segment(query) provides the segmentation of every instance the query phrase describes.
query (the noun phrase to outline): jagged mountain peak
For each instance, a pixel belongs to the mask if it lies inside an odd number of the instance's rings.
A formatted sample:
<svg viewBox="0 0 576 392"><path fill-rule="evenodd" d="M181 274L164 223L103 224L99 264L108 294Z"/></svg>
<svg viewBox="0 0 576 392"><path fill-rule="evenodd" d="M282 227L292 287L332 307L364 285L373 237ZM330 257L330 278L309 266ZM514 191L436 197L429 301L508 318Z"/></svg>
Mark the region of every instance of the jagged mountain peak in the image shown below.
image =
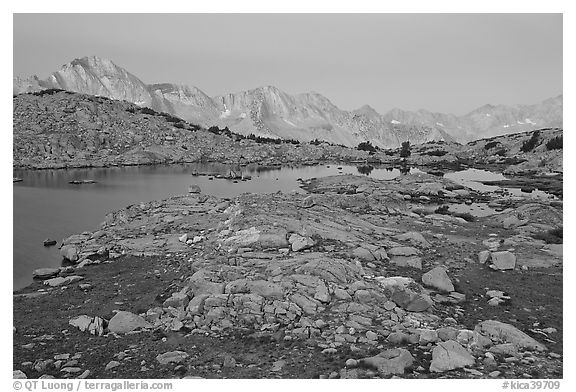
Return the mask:
<svg viewBox="0 0 576 392"><path fill-rule="evenodd" d="M159 91L163 93L168 93L177 94L185 96L191 96L198 95L207 96L203 91L198 88L194 86L185 85L181 84L163 83L158 83L154 84L147 85L151 91Z"/></svg>
<svg viewBox="0 0 576 392"><path fill-rule="evenodd" d="M273 85L265 85L252 89L210 97L196 87L170 83L146 84L123 68L108 59L96 56L87 56L73 60L44 80L33 77L13 79L13 93L31 92L49 88L55 88L127 101L171 114L204 126L227 126L235 132L246 134L252 133L274 137L290 138L305 141L316 139L353 146L363 141L370 141L381 147L395 147L402 141L408 139L415 144L441 137L446 140L450 135L460 141L466 141L509 133L522 132L547 126L562 127L562 94L533 105L485 105L463 116L430 112L424 109L411 111L395 108L382 115L369 105L350 111L340 109L325 96L315 91L291 95Z"/></svg>
<svg viewBox="0 0 576 392"><path fill-rule="evenodd" d="M86 56L72 60L69 64L72 65L79 65L87 67L98 68L108 68L119 67L114 63L108 59L93 55L91 56Z"/></svg>
<svg viewBox="0 0 576 392"><path fill-rule="evenodd" d="M379 115L379 113L371 106L367 104L364 104L364 105L354 111L354 113L369 115L370 116Z"/></svg>

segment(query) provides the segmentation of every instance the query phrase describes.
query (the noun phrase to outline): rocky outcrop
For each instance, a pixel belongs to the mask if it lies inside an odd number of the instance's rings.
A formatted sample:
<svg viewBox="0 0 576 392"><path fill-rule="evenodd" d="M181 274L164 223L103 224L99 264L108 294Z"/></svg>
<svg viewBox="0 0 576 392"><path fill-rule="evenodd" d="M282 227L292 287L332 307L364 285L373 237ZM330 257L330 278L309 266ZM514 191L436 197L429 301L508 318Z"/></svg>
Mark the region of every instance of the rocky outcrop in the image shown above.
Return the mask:
<svg viewBox="0 0 576 392"><path fill-rule="evenodd" d="M197 365L195 351L182 351L181 338L194 340L209 336L221 342L234 340L240 334L254 340L266 337L278 348L306 345L322 358L344 353L354 356L345 361L341 356L330 360L339 368L323 378L406 377L419 377L428 370L431 377L442 377L445 372L460 372L448 376L487 377L498 367L507 378L512 370L524 365L514 376L540 367L546 356L544 345L511 325L491 320L480 322L473 331L464 327L469 318L463 314L465 307L485 304L491 310L498 309L486 303L487 297L509 299L499 290L482 291L483 301L477 301L476 293L458 293L464 281L450 276L467 267L478 269L478 273L505 275L523 270L496 272L471 260L454 259L463 253L463 238L470 243L469 256L475 256L485 245L490 259L501 246L509 246L511 239L498 237L511 231L499 224L488 228L491 217L469 222L413 212L428 204L423 195L443 203L463 202L481 194L442 178L422 173L387 181L344 175L303 181L310 194L243 194L230 200L196 193L132 205L107 215L99 230L65 238L62 245L76 247L77 263L69 269L79 271L103 263L122 263L126 255L140 263L140 255L153 259L151 277L163 274L157 267L165 258L177 277L164 282L150 308L135 315L127 306L108 321L85 315L73 318L69 324L99 336L113 333L116 339L132 339L124 335L134 333L162 338L163 348L153 354L151 362L183 371ZM267 364L268 372L281 375L288 363L289 355ZM227 356L221 363L225 371L245 366L244 361ZM419 257L423 271L394 261L401 257ZM521 245L514 254L536 253L541 245ZM46 295L60 295L60 289L48 287ZM527 331L549 336L553 329ZM488 236L483 242L478 233ZM107 370L121 369L121 364Z"/></svg>
<svg viewBox="0 0 576 392"><path fill-rule="evenodd" d="M124 101L113 101L105 98L66 92L48 91L40 95L24 94L14 97L13 164L15 168L44 168L89 167L207 161L241 164L255 163L264 165L329 161L344 161L365 160L368 156L367 152L327 144L315 145L308 144L296 145L290 143L276 144L261 144L251 140L236 141L232 138L209 132L199 126L165 114L148 110Z"/></svg>

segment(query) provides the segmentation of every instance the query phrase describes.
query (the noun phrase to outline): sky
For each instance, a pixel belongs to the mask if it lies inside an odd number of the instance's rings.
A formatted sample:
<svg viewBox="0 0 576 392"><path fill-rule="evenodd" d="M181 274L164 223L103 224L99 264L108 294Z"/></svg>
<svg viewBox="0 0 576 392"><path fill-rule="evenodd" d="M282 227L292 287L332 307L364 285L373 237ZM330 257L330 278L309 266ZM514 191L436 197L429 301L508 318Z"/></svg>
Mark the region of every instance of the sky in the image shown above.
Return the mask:
<svg viewBox="0 0 576 392"><path fill-rule="evenodd" d="M313 91L323 94L341 109L352 110L368 104L382 114L393 108L408 110L428 109L432 111L462 115L485 104L533 104L562 93L563 80L562 69L562 14L13 14L13 76L37 75L44 78L75 58L92 55L108 58L147 83L168 82L195 86L212 96L270 85L292 94Z"/></svg>

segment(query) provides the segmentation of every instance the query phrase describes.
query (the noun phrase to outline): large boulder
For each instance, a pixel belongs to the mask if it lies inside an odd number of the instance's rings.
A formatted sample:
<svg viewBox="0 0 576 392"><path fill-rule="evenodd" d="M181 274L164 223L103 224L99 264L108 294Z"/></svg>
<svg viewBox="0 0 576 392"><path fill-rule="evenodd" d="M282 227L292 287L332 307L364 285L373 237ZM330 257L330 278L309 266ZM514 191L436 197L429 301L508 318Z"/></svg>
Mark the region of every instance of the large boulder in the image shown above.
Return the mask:
<svg viewBox="0 0 576 392"><path fill-rule="evenodd" d="M294 233L292 234L291 234L288 241L291 245L292 251L296 252L298 251L307 249L315 245L315 241L312 238L308 237L304 237L298 234Z"/></svg>
<svg viewBox="0 0 576 392"><path fill-rule="evenodd" d="M455 341L451 340L447 340L449 341L438 343L432 351L432 360L429 371L434 372L443 372L472 365L476 362L474 358L465 348Z"/></svg>
<svg viewBox="0 0 576 392"><path fill-rule="evenodd" d="M146 320L140 316L130 312L124 311L119 311L115 316L110 319L108 326L109 332L120 333L127 333L135 330L141 328L148 328L152 326Z"/></svg>
<svg viewBox="0 0 576 392"><path fill-rule="evenodd" d="M533 349L541 351L546 350L546 346L540 343L531 337L510 324L508 324L494 320L486 320L478 324L475 328L480 334L487 336L494 341L501 342L512 343L522 348Z"/></svg>
<svg viewBox="0 0 576 392"><path fill-rule="evenodd" d="M161 354L159 354L156 358L158 362L162 365L166 365L174 363L180 363L187 359L189 356L186 352L180 351L170 351L172 352L168 352Z"/></svg>
<svg viewBox="0 0 576 392"><path fill-rule="evenodd" d="M516 256L512 253L508 251L503 251L499 252L495 252L491 253L491 258L492 264L496 269L501 270L513 270L516 265Z"/></svg>
<svg viewBox="0 0 576 392"><path fill-rule="evenodd" d="M250 293L257 294L265 298L282 298L284 294L283 290L281 286L275 283L269 281L263 280L256 280L254 281L249 281L247 285Z"/></svg>
<svg viewBox="0 0 576 392"><path fill-rule="evenodd" d="M430 243L424 238L422 234L414 231L410 232L408 232L394 236L395 239L403 241L408 241L413 244L424 248L428 248L430 247Z"/></svg>
<svg viewBox="0 0 576 392"><path fill-rule="evenodd" d="M225 243L229 245L241 247L251 247L257 249L276 248L283 248L288 247L289 244L287 238L288 233L286 229L276 227L272 227L264 229L258 229L255 227L250 227L252 228L237 231L235 234L225 240Z"/></svg>
<svg viewBox="0 0 576 392"><path fill-rule="evenodd" d="M33 271L33 278L37 279L41 279L43 280L52 278L56 276L60 273L60 269L58 268L41 268Z"/></svg>
<svg viewBox="0 0 576 392"><path fill-rule="evenodd" d="M79 256L79 252L78 248L74 245L65 245L60 249L60 253L63 258L71 262L75 262L78 260Z"/></svg>
<svg viewBox="0 0 576 392"><path fill-rule="evenodd" d="M432 306L433 302L431 298L426 294L414 292L414 291L407 288L405 289L396 289L394 290L390 299L399 306L403 308L408 311L415 312L422 312L426 310Z"/></svg>
<svg viewBox="0 0 576 392"><path fill-rule="evenodd" d="M446 292L450 292L454 291L454 287L452 282L447 273L445 267L438 266L429 271L422 276L422 282L427 286L432 287L438 290Z"/></svg>
<svg viewBox="0 0 576 392"><path fill-rule="evenodd" d="M84 277L75 275L71 275L73 276L61 277L57 277L49 279L44 281L44 285L48 285L52 287L58 287L58 286L70 284L84 279Z"/></svg>
<svg viewBox="0 0 576 392"><path fill-rule="evenodd" d="M210 281L205 279L206 275L204 270L200 270L190 277L187 286L188 290L195 296L202 294L224 294L225 284L223 283L219 283Z"/></svg>
<svg viewBox="0 0 576 392"><path fill-rule="evenodd" d="M406 257L411 256L415 256L419 254L420 253L417 248L411 247L396 247L389 249L388 252L387 252L389 256L402 256Z"/></svg>
<svg viewBox="0 0 576 392"><path fill-rule="evenodd" d="M373 357L364 358L359 360L358 364L363 367L371 368L379 372L380 376L384 376L400 374L404 374L406 369L412 366L414 359L410 352L408 350L401 348L395 348L386 350Z"/></svg>

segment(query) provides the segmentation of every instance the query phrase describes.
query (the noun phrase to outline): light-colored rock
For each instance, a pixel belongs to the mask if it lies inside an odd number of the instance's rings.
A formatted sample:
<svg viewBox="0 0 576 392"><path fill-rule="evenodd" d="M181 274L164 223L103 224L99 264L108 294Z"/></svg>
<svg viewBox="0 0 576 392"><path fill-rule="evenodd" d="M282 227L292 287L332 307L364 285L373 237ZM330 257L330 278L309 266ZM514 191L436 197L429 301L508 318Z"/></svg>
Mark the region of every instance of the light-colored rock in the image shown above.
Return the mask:
<svg viewBox="0 0 576 392"><path fill-rule="evenodd" d="M198 275L194 274L189 280L187 285L190 291L196 296L203 294L224 294L225 284L223 283L218 283L209 281L205 279L202 275Z"/></svg>
<svg viewBox="0 0 576 392"><path fill-rule="evenodd" d="M201 294L194 296L190 301L186 309L189 314L193 315L198 315L203 313L204 304L207 298L210 297L210 294Z"/></svg>
<svg viewBox="0 0 576 392"><path fill-rule="evenodd" d="M401 307L408 311L415 312L422 312L426 310L432 306L433 302L431 298L426 294L421 293L417 293L411 290L407 289L397 289L392 293L391 300Z"/></svg>
<svg viewBox="0 0 576 392"><path fill-rule="evenodd" d="M148 328L152 326L146 320L140 316L130 312L124 311L120 311L110 319L108 326L109 332L120 333L127 333L135 330L141 328Z"/></svg>
<svg viewBox="0 0 576 392"><path fill-rule="evenodd" d="M474 357L463 347L455 341L449 339L449 341L438 343L432 351L432 360L429 371L434 372L443 372L467 366L472 366L475 362Z"/></svg>
<svg viewBox="0 0 576 392"><path fill-rule="evenodd" d="M432 329L423 329L419 330L419 343L422 344L434 343L438 341L439 340L439 336L437 331Z"/></svg>
<svg viewBox="0 0 576 392"><path fill-rule="evenodd" d="M86 331L92 322L93 318L89 316L85 315L81 315L69 320L69 324L79 329L83 332Z"/></svg>
<svg viewBox="0 0 576 392"><path fill-rule="evenodd" d="M361 359L357 362L359 366L370 368L378 371L380 376L385 376L403 374L405 373L406 369L411 367L414 361L414 358L408 350L401 348L395 348L386 350L375 356Z"/></svg>
<svg viewBox="0 0 576 392"><path fill-rule="evenodd" d="M409 241L413 244L419 246L423 248L428 248L431 246L430 244L424 237L421 233L413 231L409 232L408 232L394 236L395 239L402 241Z"/></svg>
<svg viewBox="0 0 576 392"><path fill-rule="evenodd" d="M56 276L60 273L60 269L58 268L41 268L33 271L33 278L38 279L43 279L41 280L52 278Z"/></svg>
<svg viewBox="0 0 576 392"><path fill-rule="evenodd" d="M297 252L303 250L308 249L315 245L315 243L313 239L309 237L305 237L295 233L291 234L288 241L291 245L292 251Z"/></svg>
<svg viewBox="0 0 576 392"><path fill-rule="evenodd" d="M112 360L114 361L110 361L105 367L105 371L111 370L112 369L118 366L120 366L120 362L116 361Z"/></svg>
<svg viewBox="0 0 576 392"><path fill-rule="evenodd" d="M480 264L485 264L490 258L491 253L489 250L485 250L478 253L478 260Z"/></svg>
<svg viewBox="0 0 576 392"><path fill-rule="evenodd" d="M57 286L67 285L84 279L84 277L75 275L73 276L61 277L57 277L45 280L42 284L47 285L53 287L59 287Z"/></svg>
<svg viewBox="0 0 576 392"><path fill-rule="evenodd" d="M197 194L201 193L201 189L198 185L194 184L192 185L190 185L188 189L188 192L193 194Z"/></svg>
<svg viewBox="0 0 576 392"><path fill-rule="evenodd" d="M276 283L264 280L258 280L254 281L248 281L248 288L251 293L257 294L265 298L277 298L279 299L283 297L284 293L282 287Z"/></svg>
<svg viewBox="0 0 576 392"><path fill-rule="evenodd" d="M162 365L167 365L173 363L181 363L185 361L189 356L189 354L185 352L181 351L170 351L172 352L168 352L161 354L159 354L156 358L157 361Z"/></svg>
<svg viewBox="0 0 576 392"><path fill-rule="evenodd" d="M307 208L309 208L315 205L314 195L310 195L305 198L304 198L302 203L302 207Z"/></svg>
<svg viewBox="0 0 576 392"><path fill-rule="evenodd" d="M390 261L393 264L403 267L410 267L420 269L422 269L422 260L420 257L416 256L393 256Z"/></svg>
<svg viewBox="0 0 576 392"><path fill-rule="evenodd" d="M78 248L74 245L65 245L60 249L60 253L63 258L71 262L76 262L78 259L79 252Z"/></svg>
<svg viewBox="0 0 576 392"><path fill-rule="evenodd" d="M438 266L429 271L422 276L422 282L427 286L432 287L438 290L445 292L450 292L454 291L454 287L452 282L447 273L445 267Z"/></svg>
<svg viewBox="0 0 576 392"><path fill-rule="evenodd" d="M528 223L528 220L521 220L515 215L513 215L508 217L503 220L503 226L506 230L507 229L518 227L527 223Z"/></svg>
<svg viewBox="0 0 576 392"><path fill-rule="evenodd" d="M516 344L518 347L542 351L546 350L546 346L540 343L531 337L510 324L508 324L494 320L487 320L478 324L475 328L479 333L489 337L494 341L506 342Z"/></svg>
<svg viewBox="0 0 576 392"><path fill-rule="evenodd" d="M357 247L359 248L355 248L352 252L353 256L363 261L368 261L366 262L374 261L375 259L374 255L368 249L361 247Z"/></svg>
<svg viewBox="0 0 576 392"><path fill-rule="evenodd" d="M19 370L14 370L13 373L13 379L27 379L27 377L25 373L23 371Z"/></svg>
<svg viewBox="0 0 576 392"><path fill-rule="evenodd" d="M491 255L491 259L492 263L496 269L501 270L513 270L516 265L516 256L512 253L508 251L503 251L499 252L493 252Z"/></svg>
<svg viewBox="0 0 576 392"><path fill-rule="evenodd" d="M415 256L419 254L420 253L417 248L411 247L394 247L390 249L387 252L389 256Z"/></svg>
<svg viewBox="0 0 576 392"><path fill-rule="evenodd" d="M183 293L173 293L171 297L165 300L163 304L164 307L172 307L174 308L185 307L187 306L189 302L189 298L187 294Z"/></svg>

